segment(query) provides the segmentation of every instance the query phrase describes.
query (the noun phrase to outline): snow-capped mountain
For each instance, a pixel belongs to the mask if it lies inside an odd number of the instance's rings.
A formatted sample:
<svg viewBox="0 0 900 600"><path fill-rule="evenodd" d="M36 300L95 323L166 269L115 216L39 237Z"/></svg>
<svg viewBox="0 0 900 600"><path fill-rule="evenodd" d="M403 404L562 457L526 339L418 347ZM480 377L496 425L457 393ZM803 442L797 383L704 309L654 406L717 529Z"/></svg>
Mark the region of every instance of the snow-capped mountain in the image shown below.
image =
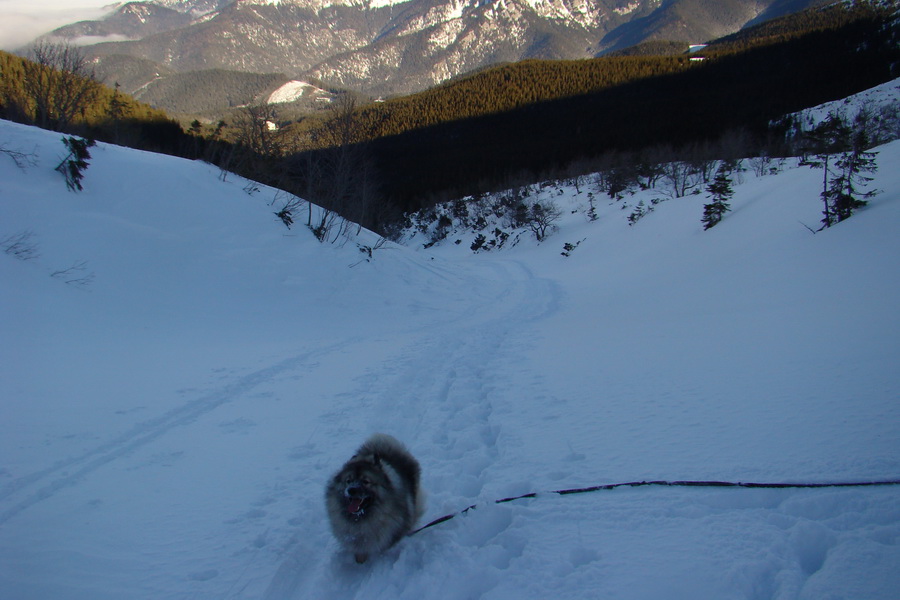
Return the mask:
<svg viewBox="0 0 900 600"><path fill-rule="evenodd" d="M56 29L54 36L65 38L78 45L98 44L107 41L138 39L160 32L168 31L189 25L194 21L194 15L167 7L155 2L130 2L119 7L105 18L97 21L82 21Z"/></svg>
<svg viewBox="0 0 900 600"><path fill-rule="evenodd" d="M53 35L69 38L83 37L85 28L100 28L110 40L130 40L89 46L95 56L125 55L154 62L177 71L217 68L245 71L279 73L298 78L317 78L336 85L382 94L415 91L493 63L531 58L584 58L648 39L703 41L732 32L757 19L795 11L818 2L809 0L786 3L775 0L735 0L724 4L710 0L418 0L217 0L160 0L140 5L154 4L192 17L190 25L176 20L164 25L154 16L139 36L121 20L133 4L124 5L99 25L80 24L77 29L58 29Z"/></svg>
<svg viewBox="0 0 900 600"><path fill-rule="evenodd" d="M232 2L234 0L153 0L152 3L184 13L199 15L210 13Z"/></svg>

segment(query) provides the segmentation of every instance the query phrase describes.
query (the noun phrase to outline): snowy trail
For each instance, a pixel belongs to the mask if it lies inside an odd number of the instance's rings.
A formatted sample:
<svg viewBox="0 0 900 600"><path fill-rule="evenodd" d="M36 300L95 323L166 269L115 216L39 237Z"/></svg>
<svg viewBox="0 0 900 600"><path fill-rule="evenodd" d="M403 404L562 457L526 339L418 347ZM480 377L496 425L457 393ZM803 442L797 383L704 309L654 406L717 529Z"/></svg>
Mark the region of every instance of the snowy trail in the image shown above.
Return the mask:
<svg viewBox="0 0 900 600"><path fill-rule="evenodd" d="M415 334L399 352L357 379L355 389L342 395L341 401L323 419L328 429L325 438L340 440L345 454L337 454L331 469L336 469L360 441L348 435L361 431L385 431L403 438L424 465L423 487L428 495L428 506L423 523L450 510L458 509L483 496L492 478L492 467L497 458L504 414L512 409L503 389L509 386L504 377L519 354L523 325L554 311L562 294L553 282L535 277L524 264L516 261L488 260L468 273L468 285L495 290L469 309L465 320L446 322ZM269 600L316 597L352 598L368 596L384 564L376 564L369 577L340 555L325 531L323 540L328 550L323 554L304 544L292 549L272 578L263 597ZM335 590L332 582L337 576L346 586ZM406 561L417 559L401 550Z"/></svg>
<svg viewBox="0 0 900 600"><path fill-rule="evenodd" d="M511 410L503 389L523 341L522 326L555 310L561 293L553 282L537 278L519 261L491 259L467 265L414 260L407 268L426 271L430 280L465 291L436 311L415 295L393 310L410 311L392 324L364 325L351 337L312 344L304 351L239 372L223 366L219 385L201 382L205 374L196 372L189 394L157 417L134 420L112 439L97 442L78 453L47 455L45 467L6 481L0 493L0 525L11 533L31 529L50 537L61 507L82 505L92 512L109 503L121 507L90 518L105 522L130 521L121 534L123 541L152 520L161 541L188 535L205 541L192 553L167 550L152 539L144 542L143 554L157 557L137 569L158 582L137 596L127 580L108 582L109 591L66 592L72 597L115 598L117 589L137 598L182 597L185 578L198 595L223 593L229 598L296 598L336 594L328 580L345 567L327 529L321 497L325 480L370 432L387 431L403 439L427 466L423 485L432 492L426 517L458 508L483 495L497 453L503 413ZM104 569L112 555L101 549L84 567ZM25 556L4 555L25 575L33 567ZM200 468L212 482L206 490L193 488ZM206 509L225 488L228 508ZM298 405L292 400L308 386L317 393ZM204 514L233 513L223 524ZM146 499L134 494L161 485L162 495L152 491ZM254 470L255 476L234 482L233 475ZM65 526L69 535L77 536L78 527ZM180 504L193 505L191 512L176 508ZM196 447L194 440L204 440L209 447ZM223 557L219 545L232 549ZM125 415L147 415L145 409Z"/></svg>
<svg viewBox="0 0 900 600"><path fill-rule="evenodd" d="M0 526L26 509L68 487L77 484L96 470L154 441L177 427L183 427L213 411L222 405L245 396L255 388L283 372L300 369L310 364L312 360L333 352L347 343L343 342L329 347L318 347L304 354L289 358L279 363L244 376L236 381L177 407L154 419L139 422L119 436L76 456L61 459L45 469L17 478L6 484L0 490L0 501L9 506L0 513Z"/></svg>

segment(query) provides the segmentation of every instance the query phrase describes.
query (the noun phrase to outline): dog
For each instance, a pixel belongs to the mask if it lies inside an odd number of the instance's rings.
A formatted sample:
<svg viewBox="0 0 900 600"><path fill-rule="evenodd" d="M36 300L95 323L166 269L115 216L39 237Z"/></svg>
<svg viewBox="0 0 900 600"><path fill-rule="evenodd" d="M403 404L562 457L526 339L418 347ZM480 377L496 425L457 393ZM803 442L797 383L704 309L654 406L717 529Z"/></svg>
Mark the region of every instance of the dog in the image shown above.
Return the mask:
<svg viewBox="0 0 900 600"><path fill-rule="evenodd" d="M390 435L376 434L371 436L328 482L325 492L326 509L334 536L342 547L353 555L357 563L363 564L370 556L388 549L409 533L424 512L424 500L420 487L420 465L403 444Z"/></svg>

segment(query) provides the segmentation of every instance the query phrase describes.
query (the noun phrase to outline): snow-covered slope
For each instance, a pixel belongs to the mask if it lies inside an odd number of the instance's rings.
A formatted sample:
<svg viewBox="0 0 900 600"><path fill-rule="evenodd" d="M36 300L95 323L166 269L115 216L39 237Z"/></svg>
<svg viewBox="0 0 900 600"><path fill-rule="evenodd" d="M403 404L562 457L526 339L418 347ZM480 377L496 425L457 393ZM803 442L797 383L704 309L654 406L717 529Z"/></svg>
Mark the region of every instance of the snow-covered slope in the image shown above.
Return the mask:
<svg viewBox="0 0 900 600"><path fill-rule="evenodd" d="M291 80L282 85L270 94L267 100L268 103L286 103L298 100L308 96L317 96L324 101L330 101L330 93L320 88L309 83L295 80Z"/></svg>
<svg viewBox="0 0 900 600"><path fill-rule="evenodd" d="M793 120L795 129L806 131L813 129L827 119L829 115L841 118L845 123L853 123L861 111L865 112L875 139L881 138L892 139L893 133L900 129L900 77L846 98L826 103L789 115L788 118ZM883 135L888 131L891 135Z"/></svg>
<svg viewBox="0 0 900 600"><path fill-rule="evenodd" d="M37 155L24 171L0 154L0 239L6 249L17 239L36 253L29 261L0 253L0 599L368 598L588 598L893 599L900 584L900 487L786 490L630 488L572 496L549 495L497 505L492 500L522 493L646 479L711 479L820 482L900 478L899 272L900 142L879 147L878 195L851 219L814 236L801 223L818 223L821 173L789 164L776 176L743 175L725 220L707 232L700 225L704 195L667 200L631 227L619 203L597 202L598 221L586 220L587 189L544 188L565 211L558 232L539 245L523 237L517 246L476 255L451 238L426 250L387 244L366 263L356 244L374 245L374 236L321 246L303 226L287 231L273 214L274 190L245 193L245 182L204 164L104 145L94 147L81 194L69 193L54 167L64 154L58 135L0 121L0 146ZM325 523L323 483L369 433L380 430L399 436L421 460L431 519L478 503L476 510L418 534L361 567L339 553ZM568 257L560 256L564 243L578 244Z"/></svg>

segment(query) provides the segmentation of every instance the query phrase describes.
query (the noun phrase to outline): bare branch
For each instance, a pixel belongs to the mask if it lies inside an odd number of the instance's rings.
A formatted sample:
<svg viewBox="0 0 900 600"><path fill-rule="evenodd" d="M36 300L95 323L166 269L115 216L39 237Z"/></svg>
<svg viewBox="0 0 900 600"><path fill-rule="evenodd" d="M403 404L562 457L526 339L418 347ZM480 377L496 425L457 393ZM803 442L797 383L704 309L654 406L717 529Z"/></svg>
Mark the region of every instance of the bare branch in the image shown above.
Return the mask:
<svg viewBox="0 0 900 600"><path fill-rule="evenodd" d="M87 272L87 261L78 261L68 268L55 271L51 273L51 277L62 280L67 284L79 287L84 288L91 284L95 277L95 272Z"/></svg>
<svg viewBox="0 0 900 600"><path fill-rule="evenodd" d="M24 170L30 166L36 166L37 162L37 157L35 152L27 153L7 148L3 146L0 146L0 154L4 154L10 157L19 169Z"/></svg>
<svg viewBox="0 0 900 600"><path fill-rule="evenodd" d="M23 261L33 260L39 258L38 244L33 238L36 236L32 230L26 230L19 233L8 236L0 240L0 246L6 254Z"/></svg>

